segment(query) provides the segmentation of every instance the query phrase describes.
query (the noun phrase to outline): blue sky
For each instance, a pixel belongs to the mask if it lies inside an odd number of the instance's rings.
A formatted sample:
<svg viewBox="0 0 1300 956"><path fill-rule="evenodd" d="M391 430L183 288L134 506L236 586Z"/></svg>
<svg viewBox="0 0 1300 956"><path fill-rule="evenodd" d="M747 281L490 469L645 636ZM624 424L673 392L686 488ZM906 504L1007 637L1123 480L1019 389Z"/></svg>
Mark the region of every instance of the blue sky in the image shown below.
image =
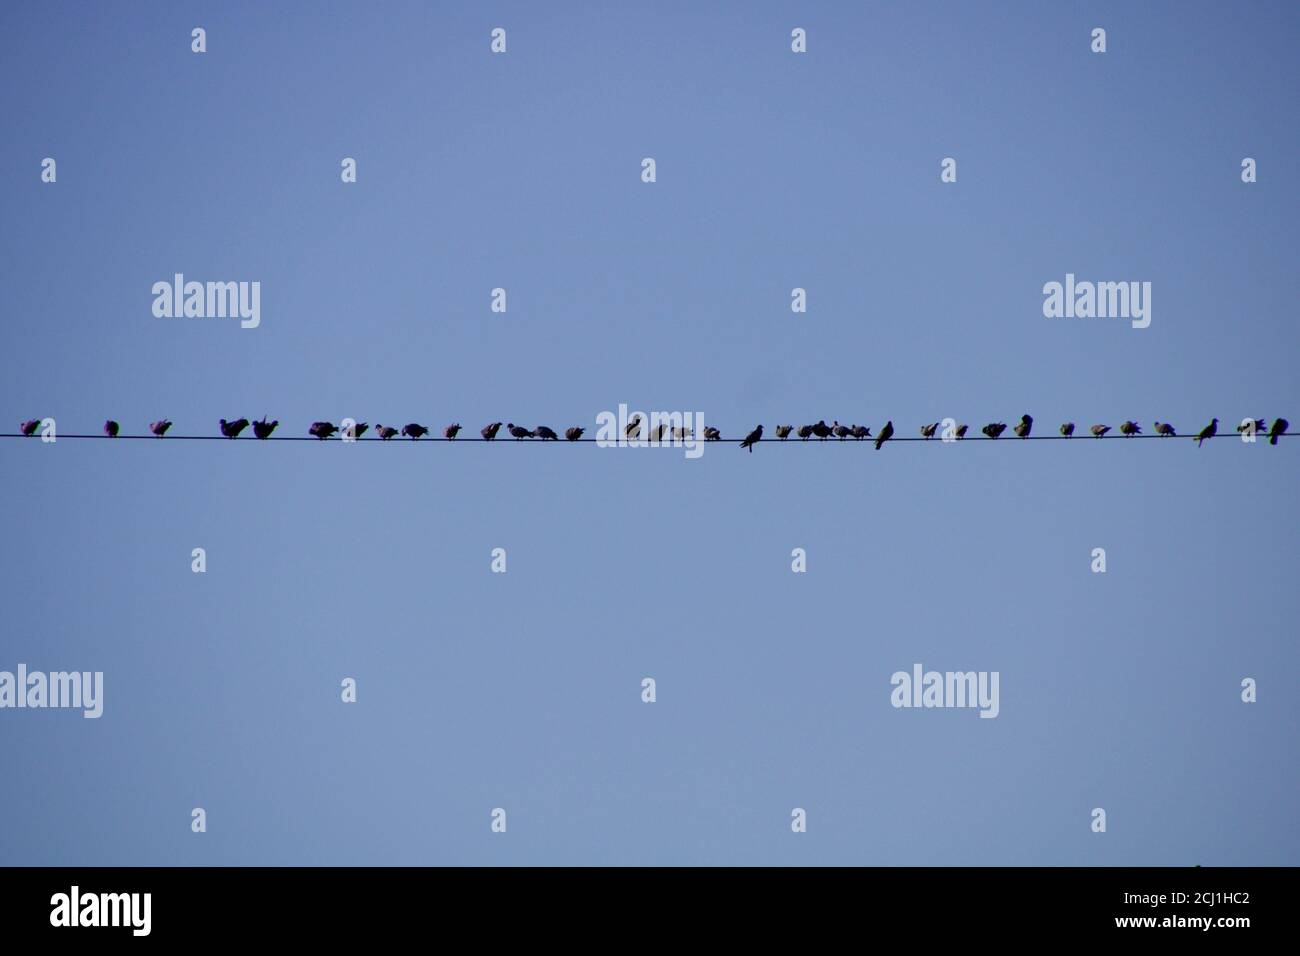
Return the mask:
<svg viewBox="0 0 1300 956"><path fill-rule="evenodd" d="M165 415L179 434L215 434L217 418L272 416L297 435L314 419L580 425L619 405L700 412L732 438L760 423L893 420L902 435L948 415L969 423L1171 421L1183 432L1252 415L1300 420L1296 372L1297 10L1292 3L1023 4L384 4L5 4L0 13L0 240L9 302L0 399L8 424L53 415L64 433L95 431L110 416L132 434ZM0 547L0 669L103 670L106 712L1 711L0 861L16 864L1297 864L1295 613L1297 444L1093 442L761 446L751 455L725 444L690 462L678 451L567 446L58 441L1 441L0 466L9 507ZM933 669L1000 672L1001 714L891 708L889 676L917 662ZM154 318L150 287L179 271L194 279L260 281L262 324ZM1065 277L1152 282L1152 324L1043 318L1041 288ZM341 158L357 158L358 183L340 183ZM793 27L808 30L808 54L789 52ZM808 313L790 312L791 288L808 289ZM207 810L208 833L190 833L190 808ZM507 809L507 834L489 832L491 808ZM508 289L508 313L488 310L493 287ZM938 181L945 156L958 159L958 183ZM488 52L495 26L507 28L508 53ZM358 703L339 701L344 676L358 679ZM1088 50L1094 26L1108 29L1106 54ZM192 27L207 29L208 53L190 52ZM791 833L791 808L807 809L808 833ZM1090 573L1092 548L1107 549L1107 574ZM1091 808L1107 809L1107 833L1089 831ZM58 160L58 183L39 181L45 156ZM208 572L190 573L192 548L206 548ZM495 547L508 550L508 573L489 572ZM1245 156L1258 160L1259 182L1240 182ZM1259 681L1258 703L1239 700L1246 676ZM807 550L808 573L791 573L794 547ZM640 701L645 676L657 680L657 703Z"/></svg>

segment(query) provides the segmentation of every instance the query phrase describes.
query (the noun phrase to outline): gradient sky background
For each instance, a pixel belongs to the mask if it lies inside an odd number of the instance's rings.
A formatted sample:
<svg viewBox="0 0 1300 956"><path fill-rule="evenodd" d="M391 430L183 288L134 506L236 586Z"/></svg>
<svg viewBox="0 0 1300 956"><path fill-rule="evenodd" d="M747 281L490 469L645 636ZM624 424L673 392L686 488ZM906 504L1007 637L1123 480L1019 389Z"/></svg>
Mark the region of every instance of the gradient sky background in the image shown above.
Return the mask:
<svg viewBox="0 0 1300 956"><path fill-rule="evenodd" d="M51 415L64 433L95 431L111 416L133 434L165 415L179 434L215 434L217 418L272 416L293 436L315 419L587 425L605 408L698 410L732 438L760 423L893 420L904 435L937 418L1078 423L1171 420L1182 432L1251 415L1299 419L1297 302L1298 8L1292 3L995 4L22 3L0 5L0 192L8 347L0 351L0 428ZM60 441L55 445L0 440L6 518L0 542L0 669L104 670L106 714L96 722L69 711L0 711L0 862L12 864L1300 864L1296 616L1298 439L1268 445L1140 441L860 445L714 446L694 462L679 451L572 446ZM889 676L917 662L938 670L1000 670L1002 714L891 708ZM1041 286L1071 271L1083 279L1152 281L1153 324L1043 318ZM153 318L151 285L178 271L195 280L260 280L263 324ZM488 53L492 27L508 29L508 54ZM958 184L939 183L942 157L958 158ZM509 573L489 573L491 548L508 549ZM488 311L493 286L508 288L508 314ZM809 54L789 52L792 27L808 29ZM339 702L342 677L358 678L359 703ZM508 809L508 834L489 833L491 808ZM358 159L359 183L340 183L341 157ZM1259 183L1240 182L1241 157L1258 159ZM1259 680L1259 703L1240 702L1242 677ZM1091 548L1107 548L1108 574L1090 573ZM808 289L808 314L789 311L792 287ZM44 156L58 159L58 184L38 180ZM640 182L641 157L657 158L658 183ZM1088 50L1096 25L1108 28L1109 53ZM208 810L208 833L190 833L193 806ZM189 52L195 25L208 29L207 54ZM642 677L657 678L658 703L640 702ZM790 833L794 806L808 809L808 833ZM791 548L807 549L808 573L790 572ZM190 549L202 546L209 572L190 573ZM1097 805L1110 815L1104 836L1088 828Z"/></svg>

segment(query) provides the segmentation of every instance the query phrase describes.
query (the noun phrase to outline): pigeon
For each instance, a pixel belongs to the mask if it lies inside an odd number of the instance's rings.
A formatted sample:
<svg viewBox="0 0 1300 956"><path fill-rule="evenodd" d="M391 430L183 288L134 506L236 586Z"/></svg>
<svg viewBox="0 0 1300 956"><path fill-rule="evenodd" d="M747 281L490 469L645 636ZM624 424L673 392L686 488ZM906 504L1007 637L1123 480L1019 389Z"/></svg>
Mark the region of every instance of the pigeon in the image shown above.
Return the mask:
<svg viewBox="0 0 1300 956"><path fill-rule="evenodd" d="M380 424L375 424L376 432L382 440L386 441L391 439L399 433L395 427L383 426Z"/></svg>
<svg viewBox="0 0 1300 956"><path fill-rule="evenodd" d="M940 424L938 422L921 426L920 431L921 435L928 440L933 438Z"/></svg>
<svg viewBox="0 0 1300 956"><path fill-rule="evenodd" d="M429 432L428 428L417 423L409 423L402 428L401 435L408 436L413 440L417 440L421 437Z"/></svg>
<svg viewBox="0 0 1300 956"><path fill-rule="evenodd" d="M107 420L104 424L103 430L108 437L113 438L117 438L120 428L119 423L113 420Z"/></svg>
<svg viewBox="0 0 1300 956"><path fill-rule="evenodd" d="M659 443L663 442L669 426L665 423L661 422L652 433L654 442Z"/></svg>
<svg viewBox="0 0 1300 956"><path fill-rule="evenodd" d="M832 435L833 431L831 427L826 425L824 419L812 426L813 434L817 436L820 440L824 440Z"/></svg>
<svg viewBox="0 0 1300 956"><path fill-rule="evenodd" d="M798 428L796 433L801 440L807 441L814 431L814 425L803 425Z"/></svg>
<svg viewBox="0 0 1300 956"><path fill-rule="evenodd" d="M1213 418L1210 424L1209 424L1202 429L1198 436L1197 446L1199 448L1205 439L1214 437L1217 433L1218 418Z"/></svg>
<svg viewBox="0 0 1300 956"><path fill-rule="evenodd" d="M151 423L149 427L150 431L158 438L162 438L173 423L166 419L157 421Z"/></svg>
<svg viewBox="0 0 1300 956"><path fill-rule="evenodd" d="M676 440L686 440L692 438L692 429L688 426L674 426L672 430L673 438Z"/></svg>
<svg viewBox="0 0 1300 956"><path fill-rule="evenodd" d="M1007 427L1005 423L990 423L983 427L982 431L989 439L996 439L1004 432Z"/></svg>
<svg viewBox="0 0 1300 956"><path fill-rule="evenodd" d="M870 428L865 426L857 425L852 426L853 437L857 440L860 440L871 437Z"/></svg>
<svg viewBox="0 0 1300 956"><path fill-rule="evenodd" d="M1024 439L1029 437L1032 429L1033 419L1029 414L1024 414L1019 424L1015 425L1013 430L1020 438Z"/></svg>
<svg viewBox="0 0 1300 956"><path fill-rule="evenodd" d="M1158 435L1165 437L1176 437L1176 432L1173 425L1166 423L1161 423L1157 421L1153 424Z"/></svg>
<svg viewBox="0 0 1300 956"><path fill-rule="evenodd" d="M580 440L585 430L583 427L575 427L566 428L565 436L568 441L574 442Z"/></svg>
<svg viewBox="0 0 1300 956"><path fill-rule="evenodd" d="M1236 427L1237 433L1243 433L1252 427L1255 434L1265 434L1267 427L1265 419L1257 419L1248 422L1244 422Z"/></svg>
<svg viewBox="0 0 1300 956"><path fill-rule="evenodd" d="M883 444L893 436L894 432L894 428L892 424L892 420L889 420L881 430L875 441L875 449L879 451Z"/></svg>
<svg viewBox="0 0 1300 956"><path fill-rule="evenodd" d="M262 420L253 422L252 425L255 437L263 440L267 439L278 425L278 420L270 422L266 420L265 414Z"/></svg>
<svg viewBox="0 0 1300 956"><path fill-rule="evenodd" d="M512 436L517 440L534 437L534 433L521 426L517 426L512 423L507 423L507 429Z"/></svg>
<svg viewBox="0 0 1300 956"><path fill-rule="evenodd" d="M357 423L355 422L344 430L349 438L355 440L361 438L368 429L368 423L363 422Z"/></svg>
<svg viewBox="0 0 1300 956"><path fill-rule="evenodd" d="M958 440L964 439L969 427L967 424L962 424L956 429L955 434Z"/></svg>
<svg viewBox="0 0 1300 956"><path fill-rule="evenodd" d="M443 433L445 439L454 441L462 426L458 423L445 426Z"/></svg>
<svg viewBox="0 0 1300 956"><path fill-rule="evenodd" d="M1091 433L1097 438L1103 437L1107 432L1111 430L1110 426L1099 424L1095 424L1090 427Z"/></svg>
<svg viewBox="0 0 1300 956"><path fill-rule="evenodd" d="M721 441L721 436L720 431L718 428L711 426L706 426L704 430L704 436L706 441Z"/></svg>
<svg viewBox="0 0 1300 956"><path fill-rule="evenodd" d="M755 430L751 431L741 443L740 448L747 448L752 454L752 448L757 442L761 440L763 432L763 426L760 424Z"/></svg>
<svg viewBox="0 0 1300 956"><path fill-rule="evenodd" d="M241 418L231 422L224 419L220 419L220 428L222 435L231 439L236 438L249 424L247 418Z"/></svg>
<svg viewBox="0 0 1300 956"><path fill-rule="evenodd" d="M779 425L775 426L775 433L778 439L782 441L785 441L793 430L793 426L787 424L785 425Z"/></svg>
<svg viewBox="0 0 1300 956"><path fill-rule="evenodd" d="M1075 429L1075 424L1072 422L1068 422L1060 425L1060 433L1063 437L1068 438L1072 437Z"/></svg>
<svg viewBox="0 0 1300 956"><path fill-rule="evenodd" d="M642 419L640 415L636 415L625 427L625 437L630 440L634 440L639 437Z"/></svg>
<svg viewBox="0 0 1300 956"><path fill-rule="evenodd" d="M1289 422L1283 418L1276 418L1269 431L1269 444L1275 446L1277 445L1279 437L1285 434L1289 427Z"/></svg>
<svg viewBox="0 0 1300 956"><path fill-rule="evenodd" d="M543 440L558 440L558 436L557 433L547 426L538 426L535 432L536 436L537 437Z"/></svg>
<svg viewBox="0 0 1300 956"><path fill-rule="evenodd" d="M21 423L20 430L23 435L29 437L35 434L40 424L40 420L33 419Z"/></svg>
<svg viewBox="0 0 1300 956"><path fill-rule="evenodd" d="M1128 437L1141 434L1141 428L1136 422L1130 421L1125 421L1120 427L1121 433Z"/></svg>
<svg viewBox="0 0 1300 956"><path fill-rule="evenodd" d="M487 425L481 431L481 436L486 441L493 441L502 425L501 421Z"/></svg>
<svg viewBox="0 0 1300 956"><path fill-rule="evenodd" d="M852 431L848 426L840 425L837 420L833 422L832 429L833 434L842 441L847 437L851 437Z"/></svg>
<svg viewBox="0 0 1300 956"><path fill-rule="evenodd" d="M330 422L322 421L316 421L310 426L308 434L321 440L325 440L338 431L338 428Z"/></svg>

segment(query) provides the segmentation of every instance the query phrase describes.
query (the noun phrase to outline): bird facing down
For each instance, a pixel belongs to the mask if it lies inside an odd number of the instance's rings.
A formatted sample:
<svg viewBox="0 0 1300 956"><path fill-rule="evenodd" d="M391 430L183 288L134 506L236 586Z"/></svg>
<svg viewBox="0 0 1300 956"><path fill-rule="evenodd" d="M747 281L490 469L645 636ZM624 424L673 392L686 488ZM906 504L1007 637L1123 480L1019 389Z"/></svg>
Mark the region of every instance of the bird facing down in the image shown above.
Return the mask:
<svg viewBox="0 0 1300 956"><path fill-rule="evenodd" d="M705 426L704 431L704 436L706 441L721 441L721 434L719 429L713 426Z"/></svg>
<svg viewBox="0 0 1300 956"><path fill-rule="evenodd" d="M1265 419L1255 419L1243 422L1236 427L1237 433L1243 433L1250 429L1256 434L1265 434L1267 427Z"/></svg>
<svg viewBox="0 0 1300 956"><path fill-rule="evenodd" d="M940 423L934 423L921 426L920 433L925 439L932 439L936 433Z"/></svg>
<svg viewBox="0 0 1300 956"><path fill-rule="evenodd" d="M347 426L343 431L349 439L355 440L361 438L368 429L368 423L362 422L359 423L355 422Z"/></svg>
<svg viewBox="0 0 1300 956"><path fill-rule="evenodd" d="M1176 437L1176 432L1173 425L1166 423L1161 423L1157 421L1154 425L1157 434L1163 437Z"/></svg>
<svg viewBox="0 0 1300 956"><path fill-rule="evenodd" d="M575 426L567 428L565 434L566 439L572 442L580 440L585 430L585 428Z"/></svg>
<svg viewBox="0 0 1300 956"><path fill-rule="evenodd" d="M502 422L495 422L481 428L481 437L486 441L493 441L502 425Z"/></svg>
<svg viewBox="0 0 1300 956"><path fill-rule="evenodd" d="M958 440L964 439L967 433L969 425L963 423L955 430L955 435Z"/></svg>
<svg viewBox="0 0 1300 956"><path fill-rule="evenodd" d="M630 440L638 438L640 433L642 420L640 415L635 415L625 427L625 437Z"/></svg>
<svg viewBox="0 0 1300 956"><path fill-rule="evenodd" d="M782 441L786 440L793 430L793 426L787 424L785 425L779 425L775 426L775 433L778 439Z"/></svg>
<svg viewBox="0 0 1300 956"><path fill-rule="evenodd" d="M752 454L752 448L757 442L761 440L763 432L763 427L761 424L751 431L741 443L740 447L748 449Z"/></svg>
<svg viewBox="0 0 1300 956"><path fill-rule="evenodd" d="M512 423L507 423L507 431L517 440L534 437L534 433L521 426L517 426Z"/></svg>
<svg viewBox="0 0 1300 956"><path fill-rule="evenodd" d="M1072 422L1068 422L1060 425L1060 434L1064 437L1069 438L1073 435L1075 428L1075 424Z"/></svg>
<svg viewBox="0 0 1300 956"><path fill-rule="evenodd" d="M1212 419L1211 423L1205 426L1198 435L1197 444L1198 449L1204 440L1214 437L1217 433L1218 417Z"/></svg>
<svg viewBox="0 0 1300 956"><path fill-rule="evenodd" d="M814 432L814 425L803 425L798 428L796 433L800 439L806 441Z"/></svg>
<svg viewBox="0 0 1300 956"><path fill-rule="evenodd" d="M983 427L982 431L989 439L997 439L1005 430L1007 426L1006 423L990 423Z"/></svg>
<svg viewBox="0 0 1300 956"><path fill-rule="evenodd" d="M883 444L891 438L894 434L894 427L890 419L881 430L875 441L875 450L880 450Z"/></svg>
<svg viewBox="0 0 1300 956"><path fill-rule="evenodd" d="M247 418L241 418L231 422L221 418L219 422L222 435L231 439L236 438L249 424Z"/></svg>
<svg viewBox="0 0 1300 956"><path fill-rule="evenodd" d="M1141 428L1136 422L1130 421L1125 421L1120 427L1121 433L1127 437L1131 437L1141 433Z"/></svg>
<svg viewBox="0 0 1300 956"><path fill-rule="evenodd" d="M833 429L824 422L824 420L819 420L819 422L812 426L813 434L817 436L820 440L825 440L833 435Z"/></svg>
<svg viewBox="0 0 1300 956"><path fill-rule="evenodd" d="M111 438L117 438L120 428L119 423L113 420L107 420L104 424L103 429L106 435Z"/></svg>
<svg viewBox="0 0 1300 956"><path fill-rule="evenodd" d="M871 437L870 427L858 425L854 425L851 430L856 441Z"/></svg>
<svg viewBox="0 0 1300 956"><path fill-rule="evenodd" d="M1097 438L1103 437L1106 433L1110 431L1111 427L1107 425L1095 424L1090 427L1091 433Z"/></svg>
<svg viewBox="0 0 1300 956"><path fill-rule="evenodd" d="M162 438L173 423L166 419L152 422L149 427L150 431L158 438Z"/></svg>
<svg viewBox="0 0 1300 956"><path fill-rule="evenodd" d="M1286 433L1289 427L1289 422L1283 418L1276 418L1269 431L1269 444L1275 446L1277 445L1279 437Z"/></svg>
<svg viewBox="0 0 1300 956"><path fill-rule="evenodd" d="M1023 439L1029 437L1031 432L1033 421L1032 417L1027 414L1022 416L1021 421L1013 429L1018 436Z"/></svg>
<svg viewBox="0 0 1300 956"><path fill-rule="evenodd" d="M267 439L278 425L278 420L270 422L268 422L265 415L262 420L253 422L252 425L255 437L262 440Z"/></svg>
<svg viewBox="0 0 1300 956"><path fill-rule="evenodd" d="M377 423L375 427L380 439L386 441L391 439L399 433L395 427L383 426Z"/></svg>
<svg viewBox="0 0 1300 956"><path fill-rule="evenodd" d="M535 433L537 437L543 440L558 440L558 434L546 425L536 427Z"/></svg>
<svg viewBox="0 0 1300 956"><path fill-rule="evenodd" d="M454 441L462 426L458 423L445 426L443 433L445 439Z"/></svg>
<svg viewBox="0 0 1300 956"><path fill-rule="evenodd" d="M403 427L401 434L405 436L409 436L412 440L417 440L421 437L429 432L429 428L417 423L409 423Z"/></svg>
<svg viewBox="0 0 1300 956"><path fill-rule="evenodd" d="M673 439L683 441L692 438L692 429L688 426L674 426L672 430Z"/></svg>
<svg viewBox="0 0 1300 956"><path fill-rule="evenodd" d="M40 420L35 419L31 419L20 424L20 430L23 435L29 437L35 434L40 424Z"/></svg>
<svg viewBox="0 0 1300 956"><path fill-rule="evenodd" d="M338 431L337 427L331 423L326 421L315 421L309 428L309 435L316 437L320 440L325 440Z"/></svg>
<svg viewBox="0 0 1300 956"><path fill-rule="evenodd" d="M832 426L832 432L841 442L852 435L852 431L848 426L842 425L835 420Z"/></svg>

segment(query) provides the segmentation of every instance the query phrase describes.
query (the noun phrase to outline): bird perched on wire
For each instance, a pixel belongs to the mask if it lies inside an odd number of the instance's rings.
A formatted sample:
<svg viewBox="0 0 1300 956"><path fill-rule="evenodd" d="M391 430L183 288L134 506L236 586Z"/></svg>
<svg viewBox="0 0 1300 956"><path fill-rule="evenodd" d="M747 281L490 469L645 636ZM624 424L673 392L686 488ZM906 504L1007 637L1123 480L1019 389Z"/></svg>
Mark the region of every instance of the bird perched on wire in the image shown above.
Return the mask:
<svg viewBox="0 0 1300 956"><path fill-rule="evenodd" d="M982 432L990 439L997 439L1006 430L1007 424L998 422L1000 423L990 423L982 428Z"/></svg>
<svg viewBox="0 0 1300 956"><path fill-rule="evenodd" d="M688 426L674 426L672 430L673 439L684 441L692 437L692 429Z"/></svg>
<svg viewBox="0 0 1300 956"><path fill-rule="evenodd" d="M856 440L860 440L871 437L871 432L869 427L858 425L853 425L852 430L853 436Z"/></svg>
<svg viewBox="0 0 1300 956"><path fill-rule="evenodd" d="M785 425L779 425L775 426L775 433L778 439L782 441L786 440L793 430L793 426L787 424Z"/></svg>
<svg viewBox="0 0 1300 956"><path fill-rule="evenodd" d="M429 429L421 424L415 423L409 423L403 427L401 434L405 436L409 436L412 440L417 440L424 435L428 433Z"/></svg>
<svg viewBox="0 0 1300 956"><path fill-rule="evenodd" d="M347 437L352 440L359 439L368 429L368 423L363 422L359 423L353 422L343 430Z"/></svg>
<svg viewBox="0 0 1300 956"><path fill-rule="evenodd" d="M495 422L481 428L481 437L486 441L493 441L502 425L502 422Z"/></svg>
<svg viewBox="0 0 1300 956"><path fill-rule="evenodd" d="M21 423L19 427L22 435L29 437L35 434L40 425L40 420L32 419Z"/></svg>
<svg viewBox="0 0 1300 956"><path fill-rule="evenodd" d="M894 427L890 419L879 433L875 441L875 450L880 450L883 444L891 438L894 434Z"/></svg>
<svg viewBox="0 0 1300 956"><path fill-rule="evenodd" d="M761 440L763 432L763 427L761 424L748 434L745 439L741 442L740 447L748 449L752 454L752 448L757 442Z"/></svg>
<svg viewBox="0 0 1300 956"><path fill-rule="evenodd" d="M262 420L253 422L252 425L255 437L262 440L267 439L278 425L278 420L270 422L268 422L265 414Z"/></svg>
<svg viewBox="0 0 1300 956"><path fill-rule="evenodd" d="M1111 427L1107 425L1095 424L1090 427L1091 433L1097 438L1103 437L1106 433L1110 431Z"/></svg>
<svg viewBox="0 0 1300 956"><path fill-rule="evenodd" d="M580 440L585 430L585 428L575 426L567 428L565 434L566 439L572 442Z"/></svg>
<svg viewBox="0 0 1300 956"><path fill-rule="evenodd" d="M1289 422L1283 418L1276 418L1269 431L1269 444L1275 446L1277 445L1279 437L1285 434L1289 427Z"/></svg>
<svg viewBox="0 0 1300 956"><path fill-rule="evenodd" d="M1176 437L1175 427L1168 423L1161 423L1157 421L1154 425L1157 434L1163 437Z"/></svg>
<svg viewBox="0 0 1300 956"><path fill-rule="evenodd" d="M1198 435L1197 442L1198 449L1204 440L1214 437L1217 433L1218 420L1217 417L1212 419L1211 423L1206 426L1202 430Z"/></svg>
<svg viewBox="0 0 1300 956"><path fill-rule="evenodd" d="M1121 433L1127 437L1131 437L1135 435L1141 434L1141 428L1136 422L1130 421L1125 421L1120 427Z"/></svg>
<svg viewBox="0 0 1300 956"><path fill-rule="evenodd" d="M454 441L462 426L458 423L445 426L443 433L445 439Z"/></svg>
<svg viewBox="0 0 1300 956"><path fill-rule="evenodd" d="M932 439L936 433L940 423L937 422L932 424L922 425L920 429L920 434L926 439Z"/></svg>
<svg viewBox="0 0 1300 956"><path fill-rule="evenodd" d="M543 440L558 440L558 436L556 432L547 426L542 425L537 427L535 431L535 436Z"/></svg>
<svg viewBox="0 0 1300 956"><path fill-rule="evenodd" d="M1060 425L1060 434L1064 437L1069 438L1073 435L1075 428L1075 424L1072 422L1068 422Z"/></svg>
<svg viewBox="0 0 1300 956"><path fill-rule="evenodd" d="M161 439L173 423L165 419L150 423L149 428L152 434Z"/></svg>
<svg viewBox="0 0 1300 956"><path fill-rule="evenodd" d="M825 423L824 420L819 420L812 428L813 432L819 439L824 441L833 434L833 429Z"/></svg>
<svg viewBox="0 0 1300 956"><path fill-rule="evenodd" d="M107 420L104 424L103 429L106 435L111 438L117 438L120 428L119 423L113 420Z"/></svg>
<svg viewBox="0 0 1300 956"><path fill-rule="evenodd" d="M704 431L704 436L706 441L721 441L721 434L719 429L713 426L705 426Z"/></svg>
<svg viewBox="0 0 1300 956"><path fill-rule="evenodd" d="M1022 439L1030 437L1033 421L1031 415L1025 414L1013 430Z"/></svg>
<svg viewBox="0 0 1300 956"><path fill-rule="evenodd" d="M521 440L527 438L533 438L535 433L521 426L517 426L512 423L507 423L507 431L517 440Z"/></svg>
<svg viewBox="0 0 1300 956"><path fill-rule="evenodd" d="M851 429L845 425L841 425L836 419L832 425L832 432L841 442L852 434Z"/></svg>
<svg viewBox="0 0 1300 956"><path fill-rule="evenodd" d="M247 427L249 423L247 419L242 417L234 421L230 422L221 418L219 422L222 435L228 438L237 438L240 433Z"/></svg>
<svg viewBox="0 0 1300 956"><path fill-rule="evenodd" d="M803 425L798 428L796 433L801 440L807 441L814 431L814 425Z"/></svg>
<svg viewBox="0 0 1300 956"><path fill-rule="evenodd" d="M636 440L640 435L642 419L639 414L633 417L625 427L625 437L629 440Z"/></svg>
<svg viewBox="0 0 1300 956"><path fill-rule="evenodd" d="M309 428L308 434L321 440L325 440L338 431L338 427L327 421L315 421Z"/></svg>
<svg viewBox="0 0 1300 956"><path fill-rule="evenodd" d="M1251 429L1255 434L1264 434L1267 429L1266 420L1263 419L1247 420L1236 426L1237 433L1243 433Z"/></svg>
<svg viewBox="0 0 1300 956"><path fill-rule="evenodd" d="M375 429L381 440L387 441L399 434L398 428L386 426L376 423Z"/></svg>
<svg viewBox="0 0 1300 956"><path fill-rule="evenodd" d="M968 425L963 423L955 429L955 436L957 440L964 439L968 431Z"/></svg>

